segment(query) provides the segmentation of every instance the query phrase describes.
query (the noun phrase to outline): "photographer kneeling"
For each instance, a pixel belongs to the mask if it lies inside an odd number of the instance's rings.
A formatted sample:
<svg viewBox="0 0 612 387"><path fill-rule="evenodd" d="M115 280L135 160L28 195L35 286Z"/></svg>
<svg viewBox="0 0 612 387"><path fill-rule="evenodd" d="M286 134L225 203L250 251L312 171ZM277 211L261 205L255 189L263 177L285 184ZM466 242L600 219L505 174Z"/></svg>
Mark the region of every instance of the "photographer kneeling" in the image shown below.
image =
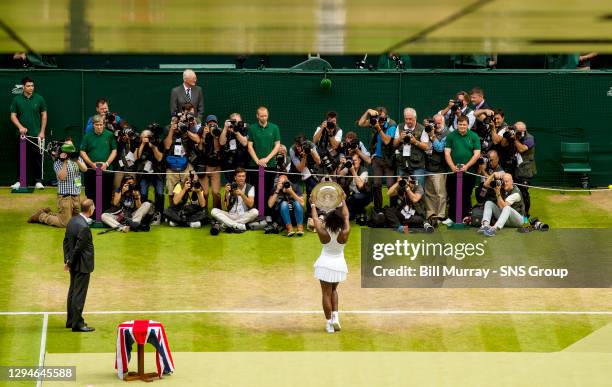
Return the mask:
<svg viewBox="0 0 612 387"><path fill-rule="evenodd" d="M112 198L112 204L111 208L102 214L101 219L105 224L112 228L116 228L123 232L129 232L131 229L135 231L148 231L151 218L149 214L151 209L151 203L147 202L141 204L141 198L134 177L130 175L126 175L122 179Z"/></svg>
<svg viewBox="0 0 612 387"><path fill-rule="evenodd" d="M501 230L504 226L515 227L521 227L523 224L524 208L524 204L521 193L518 187L514 185L512 175L508 173L497 172L490 175L484 183L484 187L491 188L495 191L496 201L488 201L485 203L482 224L478 231L488 236L494 236L497 230ZM492 216L496 216L497 220L493 226L490 226Z"/></svg>
<svg viewBox="0 0 612 387"><path fill-rule="evenodd" d="M246 182L246 171L242 168L237 168L235 172L235 182L226 184L225 188L224 203L226 211L215 208L211 211L211 216L223 225L214 225L210 232L215 235L219 232L219 227L227 227L236 232L241 232L246 231L246 224L255 220L259 214L257 209L253 208L255 200L255 188Z"/></svg>
<svg viewBox="0 0 612 387"><path fill-rule="evenodd" d="M371 202L372 198L368 184L368 171L362 164L362 159L358 154L354 153L351 158L347 159L343 156L341 156L337 174L346 177L339 179L339 183L344 189L347 196L346 203L349 210L349 219L352 220L356 218L360 225L366 224L365 207Z"/></svg>
<svg viewBox="0 0 612 387"><path fill-rule="evenodd" d="M54 160L53 167L58 180L57 199L58 214L52 213L49 208L40 209L28 219L28 223L41 223L58 227L65 227L72 216L76 215L80 212L81 172L87 172L87 167L84 161L80 158L78 153L70 138L67 138L64 143L50 143L49 146L51 156Z"/></svg>
<svg viewBox="0 0 612 387"><path fill-rule="evenodd" d="M390 207L386 207L384 212L386 219L388 225L399 232L407 233L410 228L421 228L428 232L433 232L433 228L429 223L425 222L424 212L420 202L424 193L423 188L417 183L419 182L409 176L406 178L400 178L388 191Z"/></svg>
<svg viewBox="0 0 612 387"><path fill-rule="evenodd" d="M268 207L274 209L273 218L278 225L278 218L282 219L282 224L284 224L287 231L287 236L290 237L294 235L303 236L304 232L303 226L304 200L302 194L301 188L299 183L291 183L286 174L281 174L275 179L274 190L268 200ZM297 232L293 231L292 213L297 227Z"/></svg>
<svg viewBox="0 0 612 387"><path fill-rule="evenodd" d="M194 171L191 171L189 177L181 184L180 182L175 185L171 199L170 207L165 210L164 214L171 227L180 226L185 227L200 228L202 224L207 220L207 215L206 210L207 204L203 192L202 187Z"/></svg>

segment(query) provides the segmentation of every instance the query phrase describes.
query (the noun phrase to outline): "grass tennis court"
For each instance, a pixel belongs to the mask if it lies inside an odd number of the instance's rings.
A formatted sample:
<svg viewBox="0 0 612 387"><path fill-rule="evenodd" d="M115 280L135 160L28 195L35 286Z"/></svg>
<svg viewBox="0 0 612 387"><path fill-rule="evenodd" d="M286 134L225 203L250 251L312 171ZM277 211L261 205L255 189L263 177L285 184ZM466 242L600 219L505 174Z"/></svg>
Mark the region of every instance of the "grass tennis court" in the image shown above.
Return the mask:
<svg viewBox="0 0 612 387"><path fill-rule="evenodd" d="M86 364L85 359L98 363L97 375L89 375L96 385L120 382L113 373L113 352L115 348L117 323L132 319L154 319L164 323L173 353L179 354L176 374L167 379L180 386L201 362L212 365L223 354L249 357L244 352L292 352L296 359L286 361L289 368L302 356L322 352L337 357L339 364L354 361L344 357L355 351L376 357L376 353L399 352L390 362L405 358L418 363L424 361L414 353L435 352L436 359L454 364L461 361L454 353L470 352L469 356L487 353L551 353L578 346L573 356L584 356L586 352L602 352L601 348L592 350L593 344L582 344L592 333L603 335L595 344L612 339L608 324L612 321L612 292L608 289L362 289L360 285L360 227L355 226L346 250L350 278L339 288L343 332L328 336L324 331L318 283L312 276L312 265L321 248L315 234L307 233L302 239L252 232L211 237L207 229L180 229L160 226L147 233L94 235L96 262L85 310L86 321L97 330L92 334L75 334L63 327L68 276L62 270L61 244L64 230L24 222L37 207L54 205L54 189L48 189L27 196L1 192L0 244L4 247L0 262L4 273L0 280L0 312L49 312L46 342L46 364L61 364L75 356ZM555 228L612 227L610 192L586 194L534 191L532 212ZM4 314L0 315L0 365L37 365L39 359L43 314ZM589 364L591 385L601 384L603 372L597 368L604 354L594 360L566 360L575 364ZM517 364L535 364L540 361L550 365L554 375L567 364L557 356L558 363L517 358ZM266 375L253 376L252 383L262 385L270 383ZM276 361L266 356L258 357L263 367ZM297 374L281 374L279 380L293 380ZM522 237L513 230L503 230L514 238ZM79 383L90 383L90 379L79 379ZM442 227L438 233L453 232ZM301 380L302 385L310 384L307 378ZM460 314L440 311L467 311Z"/></svg>

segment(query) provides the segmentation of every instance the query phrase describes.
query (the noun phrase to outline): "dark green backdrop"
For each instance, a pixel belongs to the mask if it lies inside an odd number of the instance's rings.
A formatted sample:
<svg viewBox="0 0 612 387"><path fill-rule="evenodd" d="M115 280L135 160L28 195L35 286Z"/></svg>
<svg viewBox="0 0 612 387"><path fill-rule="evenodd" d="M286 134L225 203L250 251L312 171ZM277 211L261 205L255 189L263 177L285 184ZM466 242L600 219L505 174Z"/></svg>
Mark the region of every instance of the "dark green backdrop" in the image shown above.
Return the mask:
<svg viewBox="0 0 612 387"><path fill-rule="evenodd" d="M234 111L240 112L245 120L253 122L257 105L269 106L270 120L280 125L284 144L289 144L297 133L311 135L329 109L339 112L339 124L346 131L355 130L362 136L367 136L367 130L356 128L355 122L366 108L383 105L388 107L392 118L399 120L403 106L413 106L421 119L438 111L457 90L467 90L476 84L485 89L490 104L504 109L508 122L524 120L537 141L538 184L553 186L563 183L560 178L559 150L561 141L586 141L591 143L592 180L596 186L612 184L612 73L595 71L588 72L548 71L484 71L462 72L453 70L388 72L333 71L326 76L334 82L330 91L319 88L323 74L269 70L253 70L198 73L198 82L204 89L206 114L215 114L222 118ZM48 137L59 139L67 134L79 140L85 120L94 112L95 99L106 96L110 101L110 108L139 128L153 121L166 124L169 119L169 96L171 88L181 83L181 72L136 71L34 70L30 71L4 70L0 72L0 153L0 184L13 183L17 176L17 133L9 118L9 108L12 97L11 89L26 74L35 79L37 91L47 99L49 116Z"/></svg>

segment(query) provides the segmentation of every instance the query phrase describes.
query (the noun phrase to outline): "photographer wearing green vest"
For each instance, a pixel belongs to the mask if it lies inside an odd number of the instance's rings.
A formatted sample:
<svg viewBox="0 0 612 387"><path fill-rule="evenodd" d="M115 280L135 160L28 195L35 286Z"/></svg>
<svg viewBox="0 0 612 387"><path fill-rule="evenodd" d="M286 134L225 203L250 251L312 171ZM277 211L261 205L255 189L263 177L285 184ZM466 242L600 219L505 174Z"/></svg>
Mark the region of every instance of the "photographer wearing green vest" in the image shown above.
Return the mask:
<svg viewBox="0 0 612 387"><path fill-rule="evenodd" d="M405 121L398 126L399 133L399 137L393 140L393 144L396 149L396 154L398 157L398 168L401 176L405 176L412 175L418 181L420 186L423 187L425 183L425 178L426 172L425 168L426 160L426 154L431 148L428 134L425 130L424 126L417 122L417 114L416 110L410 107L406 107L403 112Z"/></svg>

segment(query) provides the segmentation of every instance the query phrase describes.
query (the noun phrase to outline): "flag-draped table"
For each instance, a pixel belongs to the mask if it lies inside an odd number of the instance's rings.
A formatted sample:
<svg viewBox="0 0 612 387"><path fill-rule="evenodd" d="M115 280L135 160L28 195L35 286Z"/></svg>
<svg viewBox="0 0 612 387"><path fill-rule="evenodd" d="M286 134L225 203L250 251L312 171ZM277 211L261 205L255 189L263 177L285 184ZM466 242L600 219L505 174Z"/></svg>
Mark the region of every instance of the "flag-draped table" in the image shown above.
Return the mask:
<svg viewBox="0 0 612 387"><path fill-rule="evenodd" d="M171 374L174 370L174 365L168 342L163 325L159 322L151 320L131 320L119 324L117 330L117 343L115 367L119 378L124 381L124 375L128 370L128 363L131 357L131 351L134 341L138 344L139 369L135 379L142 379L148 376L143 373L144 347L144 343L150 343L156 348L156 358L157 376L161 378L162 374Z"/></svg>

